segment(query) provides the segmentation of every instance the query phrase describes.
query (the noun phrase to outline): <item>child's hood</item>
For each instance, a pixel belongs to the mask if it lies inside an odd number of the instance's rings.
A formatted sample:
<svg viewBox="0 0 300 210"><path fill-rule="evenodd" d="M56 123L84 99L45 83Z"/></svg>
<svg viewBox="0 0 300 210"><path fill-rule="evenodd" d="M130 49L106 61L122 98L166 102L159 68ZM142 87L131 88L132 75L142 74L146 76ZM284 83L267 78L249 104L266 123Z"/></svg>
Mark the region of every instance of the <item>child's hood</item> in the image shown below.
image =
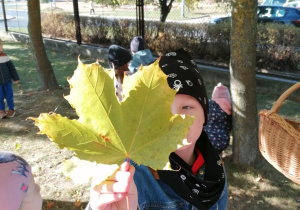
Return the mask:
<svg viewBox="0 0 300 210"><path fill-rule="evenodd" d="M177 94L184 94L189 95L197 99L203 108L205 117L205 125L208 119L209 107L209 103L207 97L206 89L201 75L198 69L196 64L188 52L181 48L172 52L167 53L166 55L162 56L159 62L159 66L168 77L167 81L170 87L170 88L178 90Z"/></svg>
<svg viewBox="0 0 300 210"><path fill-rule="evenodd" d="M212 95L212 99L214 100L219 98L223 98L227 100L229 102L231 102L231 98L228 88L221 83L218 83L214 88Z"/></svg>
<svg viewBox="0 0 300 210"><path fill-rule="evenodd" d="M224 112L226 112L229 116L231 113L231 97L229 91L229 89L221 83L218 83L214 88L212 95L212 100L216 102Z"/></svg>

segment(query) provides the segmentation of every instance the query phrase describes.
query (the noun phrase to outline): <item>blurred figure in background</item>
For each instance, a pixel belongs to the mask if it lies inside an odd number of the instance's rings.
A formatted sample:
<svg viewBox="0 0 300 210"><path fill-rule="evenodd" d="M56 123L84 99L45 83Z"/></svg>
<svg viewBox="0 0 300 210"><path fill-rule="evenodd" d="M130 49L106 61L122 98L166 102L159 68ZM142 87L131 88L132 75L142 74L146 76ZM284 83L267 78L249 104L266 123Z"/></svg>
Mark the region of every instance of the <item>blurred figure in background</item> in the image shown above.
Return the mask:
<svg viewBox="0 0 300 210"><path fill-rule="evenodd" d="M7 54L4 53L3 50L2 40L0 38L0 91L0 118L6 118L4 117L10 118L14 117L16 112L14 108L14 101L12 84L12 80L14 80L16 85L17 83L18 85L19 76L16 69L14 65ZM4 99L6 99L6 101L8 108L7 113L5 110L5 103Z"/></svg>
<svg viewBox="0 0 300 210"><path fill-rule="evenodd" d="M212 144L219 154L220 154L229 146L230 136L229 134L232 128L231 102L231 97L228 88L221 83L218 83L214 88L212 95L212 97L209 101L209 117L207 125L204 128Z"/></svg>
<svg viewBox="0 0 300 210"><path fill-rule="evenodd" d="M132 39L130 46L131 51L133 55L133 58L129 65L129 69L131 74L133 74L139 69L141 65L145 66L153 62L153 58L152 54L149 49L145 49L145 41L142 36L137 36Z"/></svg>
<svg viewBox="0 0 300 210"><path fill-rule="evenodd" d="M114 82L117 96L120 102L123 98L122 90L122 86L125 74L127 74L126 75L130 73L128 67L130 60L131 62L132 56L128 50L118 45L111 45L108 50L108 59L109 65L114 72Z"/></svg>
<svg viewBox="0 0 300 210"><path fill-rule="evenodd" d="M92 0L89 2L90 8L90 15L93 15L91 14L95 15L94 7L94 3L93 0Z"/></svg>

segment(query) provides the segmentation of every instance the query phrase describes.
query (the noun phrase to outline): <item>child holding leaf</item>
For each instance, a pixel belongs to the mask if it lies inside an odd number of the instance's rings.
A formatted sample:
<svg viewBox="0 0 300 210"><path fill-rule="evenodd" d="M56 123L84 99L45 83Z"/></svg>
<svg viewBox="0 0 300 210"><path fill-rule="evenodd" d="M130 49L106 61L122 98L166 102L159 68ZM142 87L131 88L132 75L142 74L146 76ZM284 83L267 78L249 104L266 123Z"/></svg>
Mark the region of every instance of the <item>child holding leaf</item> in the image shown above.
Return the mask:
<svg viewBox="0 0 300 210"><path fill-rule="evenodd" d="M61 148L67 148L73 150L79 159L91 161L113 167L121 165L115 173L108 172L107 168L100 167L101 174L89 176L93 180L91 189L90 202L87 209L184 209L226 209L227 201L227 186L225 170L222 161L216 152L202 127L208 120L208 101L203 80L195 63L186 51L181 49L167 54L149 66L143 66L134 74L129 77L125 77L123 83L123 91L124 99L120 102L115 95L114 77L97 63L87 65L80 62L71 79L68 80L71 90L69 95L65 97L79 116L78 120L72 120L55 113L43 113L37 118L31 118L40 129L40 134L47 134L49 138ZM93 174L84 170L77 170L83 172L77 176Z"/></svg>
<svg viewBox="0 0 300 210"><path fill-rule="evenodd" d="M159 66L164 73L168 76L167 81L170 88L178 91L170 108L173 114L194 116L194 120L184 141L182 146L169 155L169 159L171 170L155 170L144 165L135 163L139 158L130 160L130 164L125 161L116 172L101 183L92 187L91 192L90 202L86 209L125 209L129 208L133 210L142 209L226 209L228 197L226 176L225 169L221 160L212 145L206 133L202 129L208 120L209 106L206 91L203 80L195 63L187 52L181 49L168 53L159 60Z"/></svg>

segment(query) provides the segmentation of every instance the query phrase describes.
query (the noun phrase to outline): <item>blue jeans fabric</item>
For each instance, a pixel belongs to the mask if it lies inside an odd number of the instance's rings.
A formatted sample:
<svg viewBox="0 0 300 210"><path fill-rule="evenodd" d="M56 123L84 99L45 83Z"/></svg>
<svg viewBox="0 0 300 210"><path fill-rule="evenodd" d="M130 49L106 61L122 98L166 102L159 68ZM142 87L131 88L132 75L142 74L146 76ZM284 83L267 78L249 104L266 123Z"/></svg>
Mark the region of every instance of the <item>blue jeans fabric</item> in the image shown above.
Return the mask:
<svg viewBox="0 0 300 210"><path fill-rule="evenodd" d="M0 85L0 110L5 110L5 104L4 99L6 99L7 105L9 109L14 110L14 106L13 93L12 83L10 81L9 83L2 85Z"/></svg>
<svg viewBox="0 0 300 210"><path fill-rule="evenodd" d="M197 210L197 208L193 206L189 203L180 197L166 184L162 181L155 179L152 174L146 166L142 165L139 166L133 162L132 164L136 167L136 171L134 175L134 180L137 187L138 193L138 201L140 210L155 210L162 209L183 210ZM226 182L222 194L217 203L214 204L209 210L216 210L214 209L222 210L226 210L228 198L228 194L227 181ZM226 172L225 175L226 178Z"/></svg>

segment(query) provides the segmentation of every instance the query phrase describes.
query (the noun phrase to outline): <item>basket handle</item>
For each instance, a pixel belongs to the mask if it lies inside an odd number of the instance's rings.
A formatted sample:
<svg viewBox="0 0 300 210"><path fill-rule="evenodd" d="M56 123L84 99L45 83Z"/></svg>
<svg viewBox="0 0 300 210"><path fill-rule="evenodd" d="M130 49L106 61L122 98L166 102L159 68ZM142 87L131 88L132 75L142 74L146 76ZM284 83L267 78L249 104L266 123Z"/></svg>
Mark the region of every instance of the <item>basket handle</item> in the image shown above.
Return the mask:
<svg viewBox="0 0 300 210"><path fill-rule="evenodd" d="M275 112L277 113L281 107L282 103L286 100L287 97L295 91L300 88L300 82L299 82L295 84L285 91L278 99L273 105L269 112L268 111L268 115L269 115Z"/></svg>

